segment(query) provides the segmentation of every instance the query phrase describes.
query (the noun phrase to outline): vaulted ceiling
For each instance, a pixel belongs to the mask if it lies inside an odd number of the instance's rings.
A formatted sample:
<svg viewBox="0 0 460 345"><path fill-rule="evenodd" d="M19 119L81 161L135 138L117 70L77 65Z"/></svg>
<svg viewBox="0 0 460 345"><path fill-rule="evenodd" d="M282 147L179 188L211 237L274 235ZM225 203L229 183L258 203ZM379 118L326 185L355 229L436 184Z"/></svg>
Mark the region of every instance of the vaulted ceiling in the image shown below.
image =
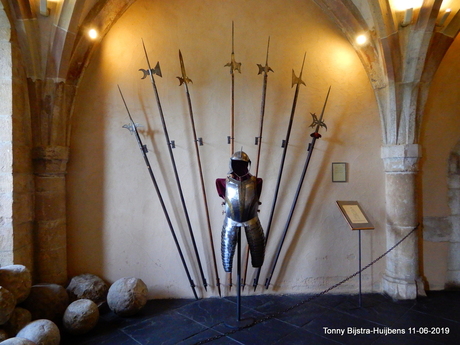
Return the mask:
<svg viewBox="0 0 460 345"><path fill-rule="evenodd" d="M379 105L382 123L384 144L412 144L418 141L420 123L431 80L444 55L459 32L460 26L460 0L314 0L343 32L355 49L367 72ZM1 0L16 31L25 63L27 76L35 86L36 98L43 98L59 91L49 84L62 83L75 86L95 47L117 20L135 0ZM95 28L99 33L99 39L90 40L87 35L89 28ZM356 41L356 37L361 34L367 36L368 42L360 46ZM399 5L404 1L410 5L411 11ZM49 135L44 135L46 143L52 140ZM52 116L67 116L70 114L56 114ZM51 99L61 99L52 95Z"/></svg>

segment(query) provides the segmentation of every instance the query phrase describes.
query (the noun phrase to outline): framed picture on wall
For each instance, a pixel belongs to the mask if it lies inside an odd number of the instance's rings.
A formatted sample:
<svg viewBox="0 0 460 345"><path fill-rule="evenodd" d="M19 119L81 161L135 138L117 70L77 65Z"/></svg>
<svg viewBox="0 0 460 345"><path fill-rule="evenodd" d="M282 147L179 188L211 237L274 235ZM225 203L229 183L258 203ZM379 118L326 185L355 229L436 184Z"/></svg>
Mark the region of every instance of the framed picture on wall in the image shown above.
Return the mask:
<svg viewBox="0 0 460 345"><path fill-rule="evenodd" d="M334 162L336 163L332 163L332 182L347 182L347 163L341 162Z"/></svg>

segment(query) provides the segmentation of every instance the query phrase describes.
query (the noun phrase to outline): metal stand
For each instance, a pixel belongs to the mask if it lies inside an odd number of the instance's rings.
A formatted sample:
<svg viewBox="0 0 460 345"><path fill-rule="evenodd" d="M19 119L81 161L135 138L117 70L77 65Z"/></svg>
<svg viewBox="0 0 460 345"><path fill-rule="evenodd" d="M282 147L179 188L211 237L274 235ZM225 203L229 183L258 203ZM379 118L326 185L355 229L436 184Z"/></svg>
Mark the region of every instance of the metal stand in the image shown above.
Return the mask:
<svg viewBox="0 0 460 345"><path fill-rule="evenodd" d="M251 325L255 321L253 318L249 318L241 319L241 227L239 227L237 237L237 296L237 316L235 320L231 320L224 323L227 327L234 329L238 329L247 327Z"/></svg>
<svg viewBox="0 0 460 345"><path fill-rule="evenodd" d="M362 282L361 275L361 230L358 230L359 238L359 260L358 258L359 264L359 297L358 295L359 307L363 306L362 305L362 295L361 280Z"/></svg>

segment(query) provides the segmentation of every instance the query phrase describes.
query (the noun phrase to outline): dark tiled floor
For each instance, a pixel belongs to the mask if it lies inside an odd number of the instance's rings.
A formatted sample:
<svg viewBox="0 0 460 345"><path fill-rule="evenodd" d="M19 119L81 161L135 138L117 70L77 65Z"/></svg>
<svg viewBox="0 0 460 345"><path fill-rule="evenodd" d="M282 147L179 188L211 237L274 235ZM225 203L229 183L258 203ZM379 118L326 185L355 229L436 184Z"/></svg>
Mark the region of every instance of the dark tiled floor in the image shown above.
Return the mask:
<svg viewBox="0 0 460 345"><path fill-rule="evenodd" d="M123 318L108 312L102 315L98 326L87 335L71 337L64 335L61 344L68 345L100 345L179 344L184 345L200 343L219 344L269 344L280 345L313 344L317 345L336 344L395 344L413 345L460 344L460 292L441 291L429 292L427 297L421 297L413 301L394 301L389 297L378 294L366 294L362 296L362 304L360 308L357 295L324 295L311 299L311 295L267 295L247 296L241 297L241 319L255 318L252 326L242 329L233 329L226 325L237 322L236 297L215 298L196 300L153 300L136 316L129 318ZM392 332L404 332L404 334L389 334ZM343 335L336 333L343 330Z"/></svg>

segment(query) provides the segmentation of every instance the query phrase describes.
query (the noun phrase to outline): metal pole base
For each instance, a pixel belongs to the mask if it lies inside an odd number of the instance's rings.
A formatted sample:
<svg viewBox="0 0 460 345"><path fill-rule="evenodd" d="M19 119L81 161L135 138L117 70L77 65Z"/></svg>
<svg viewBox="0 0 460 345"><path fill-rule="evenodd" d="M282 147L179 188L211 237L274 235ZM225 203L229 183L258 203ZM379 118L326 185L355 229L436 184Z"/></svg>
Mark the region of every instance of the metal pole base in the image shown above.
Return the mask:
<svg viewBox="0 0 460 345"><path fill-rule="evenodd" d="M256 319L252 318L246 318L244 319L229 321L228 321L224 323L228 328L235 329L240 329L248 327L254 323Z"/></svg>

